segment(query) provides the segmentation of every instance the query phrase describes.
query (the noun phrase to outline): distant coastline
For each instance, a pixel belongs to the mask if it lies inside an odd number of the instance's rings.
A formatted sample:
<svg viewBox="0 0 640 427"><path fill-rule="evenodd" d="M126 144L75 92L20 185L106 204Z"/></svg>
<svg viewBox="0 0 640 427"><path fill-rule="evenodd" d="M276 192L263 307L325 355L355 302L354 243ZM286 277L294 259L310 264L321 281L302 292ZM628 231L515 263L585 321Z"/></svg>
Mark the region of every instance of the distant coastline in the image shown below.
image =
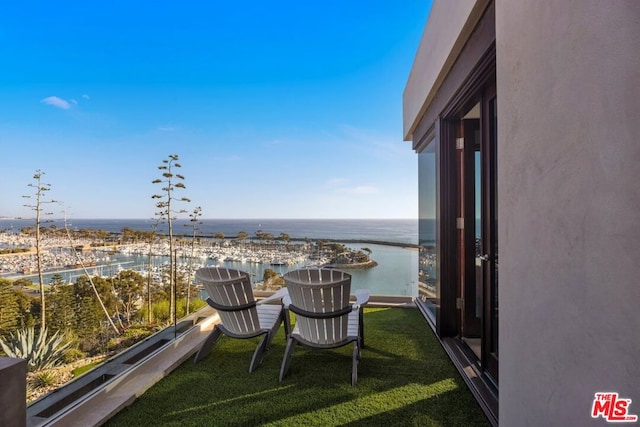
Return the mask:
<svg viewBox="0 0 640 427"><path fill-rule="evenodd" d="M325 240L343 243L363 243L417 247L418 239L418 219L408 219L261 219L206 219L199 227L198 237L210 237L221 232L227 236L236 236L240 232L245 232L251 237L258 229L278 237L282 232L291 236L291 240L302 241L309 239L314 240ZM120 233L125 228L142 231L149 231L153 229L154 220L150 219L72 219L67 224L72 229L83 229L102 230L112 233ZM34 219L0 218L0 230L10 230L17 232L24 227L34 226ZM174 220L174 233L187 237L191 236L191 225L187 219ZM45 226L65 227L63 220L55 220ZM159 224L158 233L163 234L167 233L166 224Z"/></svg>
<svg viewBox="0 0 640 427"><path fill-rule="evenodd" d="M382 245L399 247L408 248L414 248L418 249L420 247L418 244L389 241L381 240L359 239L345 239L323 238L316 238L312 240L325 240L333 242L342 243L350 243L352 244L357 243L361 243ZM291 237L290 240L293 241L303 241L306 239L300 238Z"/></svg>

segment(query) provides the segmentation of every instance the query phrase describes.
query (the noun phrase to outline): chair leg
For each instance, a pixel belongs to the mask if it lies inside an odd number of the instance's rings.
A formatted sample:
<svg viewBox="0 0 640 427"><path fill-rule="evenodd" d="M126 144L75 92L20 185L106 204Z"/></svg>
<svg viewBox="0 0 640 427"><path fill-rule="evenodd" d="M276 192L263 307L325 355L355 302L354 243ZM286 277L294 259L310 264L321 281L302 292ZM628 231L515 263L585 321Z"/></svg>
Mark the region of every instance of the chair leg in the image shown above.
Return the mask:
<svg viewBox="0 0 640 427"><path fill-rule="evenodd" d="M283 309L282 314L284 322L285 336L288 337L291 332L291 322L290 317L289 310L285 309Z"/></svg>
<svg viewBox="0 0 640 427"><path fill-rule="evenodd" d="M359 356L359 346L357 341L354 341L354 344L352 360L352 372L351 385L354 386L357 384L357 371Z"/></svg>
<svg viewBox="0 0 640 427"><path fill-rule="evenodd" d="M263 338L262 338L255 351L249 368L249 373L253 372L262 361L264 357L265 352L267 351L270 340L269 338L271 334L266 332Z"/></svg>
<svg viewBox="0 0 640 427"><path fill-rule="evenodd" d="M218 326L216 325L213 330L203 343L200 348L194 359L194 363L198 362L207 356L215 345L221 336L222 332Z"/></svg>
<svg viewBox="0 0 640 427"><path fill-rule="evenodd" d="M266 349L268 350L270 347L272 342L280 327L280 326L284 320L284 318L282 314L281 313L279 320L270 331L269 334L270 335L267 344ZM288 335L287 326L286 321L285 323L285 337L289 336Z"/></svg>
<svg viewBox="0 0 640 427"><path fill-rule="evenodd" d="M364 309L361 307L359 311L359 328L360 346L361 348L365 348L364 337L364 324L363 320L364 316Z"/></svg>
<svg viewBox="0 0 640 427"><path fill-rule="evenodd" d="M293 351L296 343L295 339L289 337L288 340L284 355L283 360L280 371L279 382L282 382L289 369L291 361L293 355Z"/></svg>

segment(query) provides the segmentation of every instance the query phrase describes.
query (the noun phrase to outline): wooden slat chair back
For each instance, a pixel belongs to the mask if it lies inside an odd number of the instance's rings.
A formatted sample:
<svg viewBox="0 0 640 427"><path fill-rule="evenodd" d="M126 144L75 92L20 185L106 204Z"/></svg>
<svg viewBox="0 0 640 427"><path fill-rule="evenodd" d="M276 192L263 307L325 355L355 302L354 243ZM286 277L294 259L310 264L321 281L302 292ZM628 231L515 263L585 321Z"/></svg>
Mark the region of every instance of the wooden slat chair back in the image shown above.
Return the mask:
<svg viewBox="0 0 640 427"><path fill-rule="evenodd" d="M285 274L285 281L293 306L312 313L322 313L343 312L343 314L336 317L329 317L324 319L301 316L297 316L300 336L307 341L321 345L331 346L344 340L348 335L348 318L351 306L349 300L351 285L351 276L347 273L332 269L304 269Z"/></svg>
<svg viewBox="0 0 640 427"><path fill-rule="evenodd" d="M369 299L368 290L356 290L356 299L355 304L350 303L351 275L340 270L316 268L306 268L285 273L284 278L288 293L285 299L285 327L290 330L288 310L296 314L295 327L288 337L280 373L281 382L289 370L295 345L300 344L312 348L328 349L353 344L351 385L357 385L357 366L360 356L360 349L364 347L363 316L363 307Z"/></svg>
<svg viewBox="0 0 640 427"><path fill-rule="evenodd" d="M240 335L245 335L257 332L261 329L249 275L245 272L239 270L217 267L198 270L196 280L202 283L212 301L220 308L226 307L237 309L233 311L219 310L221 322L230 333ZM237 310L240 306L245 308Z"/></svg>
<svg viewBox="0 0 640 427"><path fill-rule="evenodd" d="M195 363L204 358L213 348L222 334L235 338L245 339L265 335L255 350L249 369L249 373L253 371L261 362L284 318L283 308L281 303L277 305L265 303L271 300L280 300L287 294L286 289L282 289L271 296L259 302L255 300L249 275L243 271L220 267L205 267L196 271L196 282L202 283L209 296L207 303L217 311L220 318L220 323L216 325L210 335L203 343L195 358ZM285 332L288 333L287 324L285 324Z"/></svg>

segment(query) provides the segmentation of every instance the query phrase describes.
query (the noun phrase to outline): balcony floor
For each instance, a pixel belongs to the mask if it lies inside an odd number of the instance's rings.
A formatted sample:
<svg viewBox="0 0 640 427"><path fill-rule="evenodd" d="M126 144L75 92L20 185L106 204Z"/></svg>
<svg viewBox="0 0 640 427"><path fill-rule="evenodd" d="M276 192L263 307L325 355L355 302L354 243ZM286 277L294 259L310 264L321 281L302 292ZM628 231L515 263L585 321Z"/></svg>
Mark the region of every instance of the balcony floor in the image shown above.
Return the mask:
<svg viewBox="0 0 640 427"><path fill-rule="evenodd" d="M110 426L119 426L288 425L359 425L486 426L490 425L458 373L416 308L370 308L365 311L365 347L359 365L357 387L350 386L351 346L333 350L310 350L297 346L290 370L282 384L277 381L285 345L284 330L280 330L261 366L250 375L247 369L258 339L240 340L223 337L208 357L197 364L190 359L106 423Z"/></svg>

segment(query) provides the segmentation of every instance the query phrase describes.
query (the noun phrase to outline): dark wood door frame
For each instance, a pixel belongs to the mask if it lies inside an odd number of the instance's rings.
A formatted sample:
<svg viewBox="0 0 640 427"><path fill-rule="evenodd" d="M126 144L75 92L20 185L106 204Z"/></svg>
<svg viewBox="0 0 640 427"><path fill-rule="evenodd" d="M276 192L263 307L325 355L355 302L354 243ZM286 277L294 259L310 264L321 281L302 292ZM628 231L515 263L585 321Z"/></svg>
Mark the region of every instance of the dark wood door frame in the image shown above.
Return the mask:
<svg viewBox="0 0 640 427"><path fill-rule="evenodd" d="M482 250L487 256L487 260L483 264L483 330L482 363L497 382L498 378L498 354L497 317L498 313L497 292L498 275L497 270L498 261L497 206L497 135L495 109L497 100L495 85L490 85L483 91L482 114L482 136L484 147L481 160L483 165L482 212L484 219L482 223L483 235L489 238L483 239Z"/></svg>
<svg viewBox="0 0 640 427"><path fill-rule="evenodd" d="M480 131L480 119L462 119L464 148L462 150L463 163L462 168L463 190L461 194L461 216L464 220L464 227L462 231L464 239L461 270L461 279L463 304L462 313L464 325L464 337L481 337L481 322L476 312L477 297L476 286L476 248L475 243L476 239L475 210L476 206L475 191L476 180L475 159L476 148L475 143L476 132Z"/></svg>

